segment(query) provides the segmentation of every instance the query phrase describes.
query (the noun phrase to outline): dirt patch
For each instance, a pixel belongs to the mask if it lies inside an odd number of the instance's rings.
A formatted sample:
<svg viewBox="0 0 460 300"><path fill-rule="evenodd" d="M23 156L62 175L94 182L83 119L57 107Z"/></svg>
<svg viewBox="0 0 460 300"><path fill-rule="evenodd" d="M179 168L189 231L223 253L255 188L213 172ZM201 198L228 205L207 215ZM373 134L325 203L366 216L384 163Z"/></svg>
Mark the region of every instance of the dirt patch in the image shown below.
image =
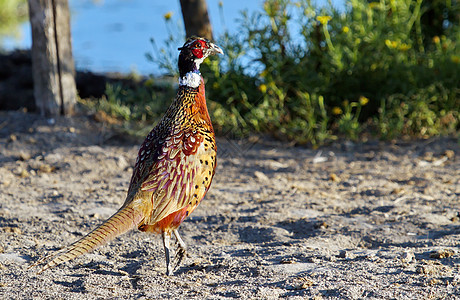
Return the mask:
<svg viewBox="0 0 460 300"><path fill-rule="evenodd" d="M0 112L0 263L0 298L58 298L71 299L120 298L174 298L191 299L240 297L273 299L280 297L328 299L391 298L401 299L454 298L460 294L460 187L459 144L455 139L445 138L392 144L377 142L355 144L347 142L318 150L288 146L267 140L238 142L222 138L218 140L218 166L212 187L202 204L181 226L180 231L189 248L185 261L172 277L165 276L164 256L160 237L133 231L88 255L38 275L27 267L38 258L74 241L97 226L123 203L140 141L128 141L100 124L85 117L59 118L51 122L35 115L15 112Z"/></svg>

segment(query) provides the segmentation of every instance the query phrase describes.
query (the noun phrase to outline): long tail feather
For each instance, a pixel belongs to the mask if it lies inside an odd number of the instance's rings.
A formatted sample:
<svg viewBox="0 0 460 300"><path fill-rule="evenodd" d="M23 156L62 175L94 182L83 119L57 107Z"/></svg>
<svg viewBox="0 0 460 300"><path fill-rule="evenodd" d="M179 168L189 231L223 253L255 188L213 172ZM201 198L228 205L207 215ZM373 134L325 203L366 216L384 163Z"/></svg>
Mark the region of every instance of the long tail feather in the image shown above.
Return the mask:
<svg viewBox="0 0 460 300"><path fill-rule="evenodd" d="M78 241L52 255L38 261L34 266L48 261L38 273L39 273L80 256L89 252L100 246L104 245L118 236L138 226L143 217L141 212L135 210L129 205L122 208L105 222L97 228Z"/></svg>

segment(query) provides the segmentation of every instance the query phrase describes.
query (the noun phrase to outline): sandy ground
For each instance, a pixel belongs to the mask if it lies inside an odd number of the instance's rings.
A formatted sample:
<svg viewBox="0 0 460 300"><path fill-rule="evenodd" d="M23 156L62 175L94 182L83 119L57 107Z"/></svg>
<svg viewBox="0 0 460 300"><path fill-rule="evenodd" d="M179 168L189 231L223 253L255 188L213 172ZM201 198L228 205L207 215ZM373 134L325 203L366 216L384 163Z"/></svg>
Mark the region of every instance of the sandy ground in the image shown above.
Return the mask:
<svg viewBox="0 0 460 300"><path fill-rule="evenodd" d="M279 142L247 140L239 143L223 137L218 140L219 154L217 171L209 193L196 211L179 228L188 247L188 255L173 277L165 276L164 256L160 237L136 231L131 232L92 253L38 275L36 269L28 270L28 266L40 257L74 241L104 221L123 204L139 143L131 141L84 117L58 119L54 125L35 115L0 111L0 299L156 299L167 298L190 299L248 298L266 299L287 298L336 299L460 299L460 181L459 144L455 138L442 138L413 142L388 143L370 142L363 144L341 143L317 150L286 146Z"/></svg>

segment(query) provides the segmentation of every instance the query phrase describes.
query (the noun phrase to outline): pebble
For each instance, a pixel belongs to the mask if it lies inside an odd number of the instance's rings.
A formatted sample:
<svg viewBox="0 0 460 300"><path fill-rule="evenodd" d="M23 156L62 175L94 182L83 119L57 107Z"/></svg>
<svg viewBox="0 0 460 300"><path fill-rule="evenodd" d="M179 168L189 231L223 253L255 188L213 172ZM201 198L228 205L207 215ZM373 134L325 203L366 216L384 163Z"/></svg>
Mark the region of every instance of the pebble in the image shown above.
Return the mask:
<svg viewBox="0 0 460 300"><path fill-rule="evenodd" d="M340 182L340 178L334 173L331 173L329 177L330 180L336 182Z"/></svg>
<svg viewBox="0 0 460 300"><path fill-rule="evenodd" d="M438 268L436 266L432 265L423 265L418 267L417 266L416 272L420 274L433 275L438 273Z"/></svg>
<svg viewBox="0 0 460 300"><path fill-rule="evenodd" d="M297 290L301 290L306 289L316 284L315 283L313 280L309 279L304 279L306 280L302 283L294 287L296 288L293 289Z"/></svg>
<svg viewBox="0 0 460 300"><path fill-rule="evenodd" d="M255 171L254 174L254 175L258 180L266 182L270 181L269 177L263 173L259 171Z"/></svg>
<svg viewBox="0 0 460 300"><path fill-rule="evenodd" d="M401 262L407 264L412 262L413 264L416 260L415 257L413 253L409 251L404 251L400 256Z"/></svg>
<svg viewBox="0 0 460 300"><path fill-rule="evenodd" d="M345 250L341 250L339 253L338 257L341 258L354 259L355 257L355 255L349 251Z"/></svg>
<svg viewBox="0 0 460 300"><path fill-rule="evenodd" d="M435 250L430 253L430 258L434 258L439 259L448 258L455 255L456 253L456 251L452 249L437 249L439 250Z"/></svg>
<svg viewBox="0 0 460 300"><path fill-rule="evenodd" d="M65 158L59 153L50 153L45 156L44 159L47 163L53 164L63 162L61 161Z"/></svg>
<svg viewBox="0 0 460 300"><path fill-rule="evenodd" d="M129 166L129 164L125 158L124 156L120 155L115 158L116 159L116 163L117 165L120 169L124 169Z"/></svg>
<svg viewBox="0 0 460 300"><path fill-rule="evenodd" d="M28 153L21 151L19 154L19 159L23 161L26 161L30 159L31 157L32 156Z"/></svg>
<svg viewBox="0 0 460 300"><path fill-rule="evenodd" d="M7 233L11 233L18 234L18 235L22 234L22 232L20 228L16 227L3 227L3 231Z"/></svg>
<svg viewBox="0 0 460 300"><path fill-rule="evenodd" d="M5 187L7 187L11 184L12 180L8 179L3 179L1 182L0 180L0 184Z"/></svg>
<svg viewBox="0 0 460 300"><path fill-rule="evenodd" d="M27 170L20 167L18 167L15 171L14 173L18 176L22 178L30 177L30 173Z"/></svg>
<svg viewBox="0 0 460 300"><path fill-rule="evenodd" d="M40 164L39 170L44 173L50 173L54 171L55 169L54 167L48 164L42 164L41 166Z"/></svg>
<svg viewBox="0 0 460 300"><path fill-rule="evenodd" d="M96 219L98 219L102 216L100 214L96 212L97 213L90 214L89 217Z"/></svg>
<svg viewBox="0 0 460 300"><path fill-rule="evenodd" d="M314 263L293 263L291 264L280 264L268 266L266 268L276 273L287 274L294 274L301 273L313 270L318 266Z"/></svg>
<svg viewBox="0 0 460 300"><path fill-rule="evenodd" d="M455 152L453 150L449 150L449 149L445 151L444 155L449 159L451 159L455 157Z"/></svg>

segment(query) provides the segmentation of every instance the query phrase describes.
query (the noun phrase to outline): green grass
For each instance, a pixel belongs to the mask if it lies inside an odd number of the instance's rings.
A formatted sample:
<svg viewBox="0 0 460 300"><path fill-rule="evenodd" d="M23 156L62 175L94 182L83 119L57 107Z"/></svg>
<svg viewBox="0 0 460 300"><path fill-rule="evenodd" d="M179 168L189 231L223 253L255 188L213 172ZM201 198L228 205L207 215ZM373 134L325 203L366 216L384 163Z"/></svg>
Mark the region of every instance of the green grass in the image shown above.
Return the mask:
<svg viewBox="0 0 460 300"><path fill-rule="evenodd" d="M164 113L166 109L171 103L176 93L170 81L164 78L151 78L147 80L137 80L136 88L127 88L120 83L114 84L108 84L106 87L105 96L99 99L79 99L79 103L88 112L95 114L105 112L105 120L100 120L110 123L118 129L131 135L139 137L143 137L152 129L152 124L159 120Z"/></svg>

